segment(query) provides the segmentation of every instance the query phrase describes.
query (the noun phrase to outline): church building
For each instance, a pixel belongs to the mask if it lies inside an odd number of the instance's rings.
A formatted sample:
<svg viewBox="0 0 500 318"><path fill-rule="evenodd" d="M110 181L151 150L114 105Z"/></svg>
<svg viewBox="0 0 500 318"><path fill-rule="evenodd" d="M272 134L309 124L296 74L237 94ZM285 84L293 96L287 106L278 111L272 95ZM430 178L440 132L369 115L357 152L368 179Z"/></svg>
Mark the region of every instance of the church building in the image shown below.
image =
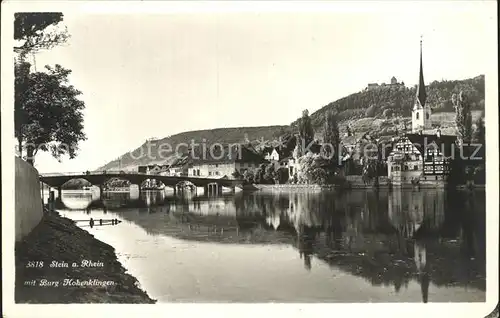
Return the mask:
<svg viewBox="0 0 500 318"><path fill-rule="evenodd" d="M420 59L419 82L417 88L415 102L412 111L412 133L406 133L394 140L392 150L387 159L388 171L388 177L394 186L411 185L421 185L425 184L435 186L440 186L445 184L449 171L449 160L452 154L458 150L455 148L456 136L450 135L442 135L439 128L433 134L432 127L430 106L426 101L427 97L426 92L423 73L422 50L422 40L420 43Z"/></svg>
<svg viewBox="0 0 500 318"><path fill-rule="evenodd" d="M412 132L417 133L432 129L431 120L431 109L429 105L430 104L426 104L427 95L426 94L424 78L423 73L422 50L422 40L420 43L420 59L419 82L417 88L416 98L412 112Z"/></svg>

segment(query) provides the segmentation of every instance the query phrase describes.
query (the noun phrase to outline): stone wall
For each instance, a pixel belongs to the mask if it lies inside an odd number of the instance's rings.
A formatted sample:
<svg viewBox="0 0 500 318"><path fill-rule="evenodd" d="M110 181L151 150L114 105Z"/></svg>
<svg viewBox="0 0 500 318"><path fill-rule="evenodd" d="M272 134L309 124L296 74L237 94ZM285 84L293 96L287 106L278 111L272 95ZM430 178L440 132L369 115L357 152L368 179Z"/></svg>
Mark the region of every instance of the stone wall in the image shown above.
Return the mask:
<svg viewBox="0 0 500 318"><path fill-rule="evenodd" d="M15 157L15 222L16 226L15 231L15 238L16 242L22 240L41 221L43 214L43 208L38 171L32 166L18 157Z"/></svg>
<svg viewBox="0 0 500 318"><path fill-rule="evenodd" d="M359 175L349 175L345 177L347 178L346 179L349 183L350 187L355 188L371 188L374 186L375 182L375 178L372 178L370 183L366 183L363 181L363 177ZM387 176L379 176L378 179L379 183L379 187L389 187L389 180Z"/></svg>
<svg viewBox="0 0 500 318"><path fill-rule="evenodd" d="M408 170L404 171L393 171L392 174L391 178L394 186L398 186L406 184L412 185L411 179L420 179L421 181L422 171L420 170Z"/></svg>
<svg viewBox="0 0 500 318"><path fill-rule="evenodd" d="M421 171L408 170L406 171L394 171L392 174L392 185L395 187L402 187L413 188L417 186L420 188L441 188L446 187L446 179L442 176L423 176ZM413 185L412 179L418 180L418 184Z"/></svg>
<svg viewBox="0 0 500 318"><path fill-rule="evenodd" d="M276 190L281 191L302 190L320 190L326 188L334 188L333 184L331 187L326 186L322 186L314 184L254 184L252 185L255 190Z"/></svg>

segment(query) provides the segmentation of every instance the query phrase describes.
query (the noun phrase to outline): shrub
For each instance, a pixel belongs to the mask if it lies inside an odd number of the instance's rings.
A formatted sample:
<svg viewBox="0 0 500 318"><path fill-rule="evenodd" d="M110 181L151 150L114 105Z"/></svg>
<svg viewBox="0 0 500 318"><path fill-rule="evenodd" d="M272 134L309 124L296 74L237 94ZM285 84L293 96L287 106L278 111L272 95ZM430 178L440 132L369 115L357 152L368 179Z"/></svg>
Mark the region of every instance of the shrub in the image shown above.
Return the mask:
<svg viewBox="0 0 500 318"><path fill-rule="evenodd" d="M279 168L276 173L276 178L279 184L283 184L287 182L289 178L289 170L286 168Z"/></svg>
<svg viewBox="0 0 500 318"><path fill-rule="evenodd" d="M254 178L254 174L253 171L248 170L246 171L245 171L243 175L243 178L247 183L251 184L255 182Z"/></svg>
<svg viewBox="0 0 500 318"><path fill-rule="evenodd" d="M236 179L241 179L243 177L239 171L237 170L236 170L232 173L232 177Z"/></svg>
<svg viewBox="0 0 500 318"><path fill-rule="evenodd" d="M376 106L374 105L372 105L366 110L365 115L367 117L374 117L376 112Z"/></svg>
<svg viewBox="0 0 500 318"><path fill-rule="evenodd" d="M389 118L391 117L393 113L392 109L388 108L383 111L383 115L385 118Z"/></svg>

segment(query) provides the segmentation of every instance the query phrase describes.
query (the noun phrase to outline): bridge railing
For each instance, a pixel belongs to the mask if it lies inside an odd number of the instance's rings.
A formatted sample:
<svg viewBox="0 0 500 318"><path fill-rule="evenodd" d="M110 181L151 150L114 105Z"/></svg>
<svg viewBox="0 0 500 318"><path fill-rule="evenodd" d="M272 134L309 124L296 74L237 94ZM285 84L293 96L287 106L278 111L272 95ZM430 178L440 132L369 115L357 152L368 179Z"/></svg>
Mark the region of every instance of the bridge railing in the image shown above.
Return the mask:
<svg viewBox="0 0 500 318"><path fill-rule="evenodd" d="M104 170L100 171L88 171L76 172L54 173L41 173L40 176L43 177L48 177L67 176L74 176L95 175L113 175L134 174L143 174L145 175L146 173L134 171L117 171Z"/></svg>
<svg viewBox="0 0 500 318"><path fill-rule="evenodd" d="M240 180L229 179L219 178L214 178L198 176L190 176L168 175L163 175L149 174L144 172L130 171L104 170L99 171L85 171L77 172L55 173L44 173L40 174L40 178L73 176L77 177L81 176L82 177L96 175L100 176L105 175L151 175L152 178L157 177L168 177L180 179L186 179L187 181L195 179L206 180L210 180L214 182L228 182L242 181Z"/></svg>

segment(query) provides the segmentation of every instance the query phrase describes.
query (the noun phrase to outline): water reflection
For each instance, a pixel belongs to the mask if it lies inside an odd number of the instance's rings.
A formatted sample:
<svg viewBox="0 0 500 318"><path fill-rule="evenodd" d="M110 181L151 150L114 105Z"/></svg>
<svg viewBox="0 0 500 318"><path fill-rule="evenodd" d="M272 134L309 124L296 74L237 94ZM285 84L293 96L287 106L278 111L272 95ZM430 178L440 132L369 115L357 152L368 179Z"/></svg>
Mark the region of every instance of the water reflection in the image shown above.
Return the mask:
<svg viewBox="0 0 500 318"><path fill-rule="evenodd" d="M129 193L106 193L98 201L88 195L63 193L62 201L68 210L82 210L91 215L93 210L111 211L122 219L140 227L153 237L173 237L187 241L212 242L228 244L256 244L294 246L306 271L314 271L314 263L323 264L352 276L362 277L373 286L390 286L398 294L414 282L420 285L421 301L428 302L430 288L441 293L443 287L461 286L477 289L484 301L485 279L485 200L484 191L458 193L449 193L437 190L422 191L354 191L340 194L335 192L318 192L240 193L233 195L215 197L199 196L178 196L162 191L142 192L140 197L135 198Z"/></svg>

